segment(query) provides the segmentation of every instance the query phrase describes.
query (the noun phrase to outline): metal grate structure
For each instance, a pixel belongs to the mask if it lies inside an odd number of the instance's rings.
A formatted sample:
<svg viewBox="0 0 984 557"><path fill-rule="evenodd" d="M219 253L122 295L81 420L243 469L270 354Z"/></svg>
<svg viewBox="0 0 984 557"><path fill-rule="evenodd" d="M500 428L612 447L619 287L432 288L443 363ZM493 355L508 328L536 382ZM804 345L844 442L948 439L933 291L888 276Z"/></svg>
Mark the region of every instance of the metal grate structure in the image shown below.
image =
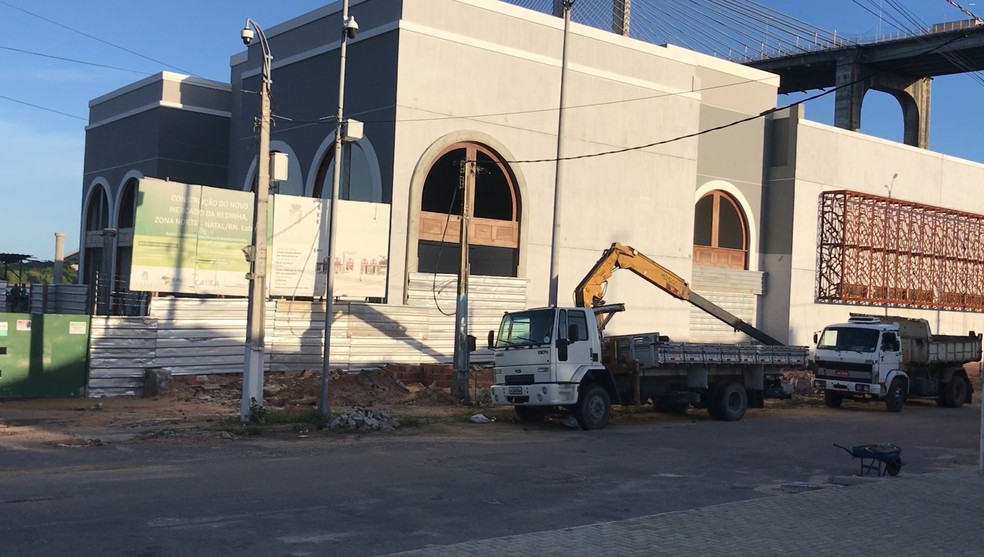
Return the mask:
<svg viewBox="0 0 984 557"><path fill-rule="evenodd" d="M984 215L976 214L867 194L843 190L820 194L818 216L817 301L824 302L965 311L984 311Z"/></svg>

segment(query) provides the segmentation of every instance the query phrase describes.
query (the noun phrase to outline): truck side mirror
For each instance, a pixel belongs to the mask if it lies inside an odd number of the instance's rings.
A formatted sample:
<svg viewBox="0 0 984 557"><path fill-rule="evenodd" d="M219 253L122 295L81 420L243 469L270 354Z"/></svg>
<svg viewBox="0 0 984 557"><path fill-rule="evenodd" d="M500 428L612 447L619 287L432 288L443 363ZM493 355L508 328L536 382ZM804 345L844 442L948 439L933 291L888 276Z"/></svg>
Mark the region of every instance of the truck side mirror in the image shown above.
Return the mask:
<svg viewBox="0 0 984 557"><path fill-rule="evenodd" d="M488 347L490 350L494 348L494 331L489 329L488 334L487 340L488 344Z"/></svg>
<svg viewBox="0 0 984 557"><path fill-rule="evenodd" d="M815 346L818 342L819 337L817 332L814 332L813 337L813 343Z"/></svg>
<svg viewBox="0 0 984 557"><path fill-rule="evenodd" d="M469 352L474 352L477 348L477 338L473 335L468 334L467 337L467 346Z"/></svg>

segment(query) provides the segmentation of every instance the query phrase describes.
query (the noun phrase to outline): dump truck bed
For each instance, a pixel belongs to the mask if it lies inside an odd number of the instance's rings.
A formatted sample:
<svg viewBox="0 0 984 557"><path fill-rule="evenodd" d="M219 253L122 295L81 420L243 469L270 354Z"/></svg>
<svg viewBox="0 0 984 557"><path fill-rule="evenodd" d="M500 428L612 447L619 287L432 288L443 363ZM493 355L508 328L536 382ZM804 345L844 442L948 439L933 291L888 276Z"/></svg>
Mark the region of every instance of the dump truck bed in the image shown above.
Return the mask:
<svg viewBox="0 0 984 557"><path fill-rule="evenodd" d="M675 367L686 366L751 366L762 365L787 369L798 369L806 367L809 350L807 346L771 346L751 344L674 342L662 340L658 333L641 334L609 336L608 341L614 345L616 361L622 363L635 361L643 368Z"/></svg>
<svg viewBox="0 0 984 557"><path fill-rule="evenodd" d="M928 351L928 364L945 363L962 364L981 360L982 353L981 338L977 336L934 335L929 342Z"/></svg>

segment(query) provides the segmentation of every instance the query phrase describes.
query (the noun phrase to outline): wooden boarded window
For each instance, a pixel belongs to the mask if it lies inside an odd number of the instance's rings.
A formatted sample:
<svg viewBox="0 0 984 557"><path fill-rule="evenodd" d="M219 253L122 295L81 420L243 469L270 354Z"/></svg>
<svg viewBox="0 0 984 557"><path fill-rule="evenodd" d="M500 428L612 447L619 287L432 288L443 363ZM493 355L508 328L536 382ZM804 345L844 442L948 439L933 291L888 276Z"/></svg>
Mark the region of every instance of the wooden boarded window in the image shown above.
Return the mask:
<svg viewBox="0 0 984 557"><path fill-rule="evenodd" d="M469 258L472 274L496 276L516 276L518 259L520 205L515 181L507 166L498 154L484 146L471 143L458 143L444 150L431 166L426 177L421 199L418 233L418 271L423 272L454 273L458 272L460 252L460 227L465 191L472 191L469 237ZM476 161L472 164L462 166L467 161Z"/></svg>
<svg viewBox="0 0 984 557"><path fill-rule="evenodd" d="M693 259L695 265L747 270L748 250L748 234L745 216L737 202L728 194L716 189L703 197L696 204L695 211Z"/></svg>

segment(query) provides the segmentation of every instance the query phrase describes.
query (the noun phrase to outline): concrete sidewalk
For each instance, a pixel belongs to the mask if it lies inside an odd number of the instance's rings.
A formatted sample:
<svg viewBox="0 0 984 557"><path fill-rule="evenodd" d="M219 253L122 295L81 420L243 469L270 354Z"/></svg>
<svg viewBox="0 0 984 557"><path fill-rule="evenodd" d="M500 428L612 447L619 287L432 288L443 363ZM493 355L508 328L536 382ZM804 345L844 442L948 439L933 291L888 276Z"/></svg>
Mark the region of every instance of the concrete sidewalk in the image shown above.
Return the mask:
<svg viewBox="0 0 984 557"><path fill-rule="evenodd" d="M516 555L568 556L575 555L653 556L699 555L709 557L808 555L812 557L878 556L882 555L922 557L937 556L984 556L984 478L975 467L911 476L903 472L897 477L879 478L848 486L834 486L796 494L772 496L690 510L576 527L460 543L393 554L403 556L452 556L465 557Z"/></svg>

